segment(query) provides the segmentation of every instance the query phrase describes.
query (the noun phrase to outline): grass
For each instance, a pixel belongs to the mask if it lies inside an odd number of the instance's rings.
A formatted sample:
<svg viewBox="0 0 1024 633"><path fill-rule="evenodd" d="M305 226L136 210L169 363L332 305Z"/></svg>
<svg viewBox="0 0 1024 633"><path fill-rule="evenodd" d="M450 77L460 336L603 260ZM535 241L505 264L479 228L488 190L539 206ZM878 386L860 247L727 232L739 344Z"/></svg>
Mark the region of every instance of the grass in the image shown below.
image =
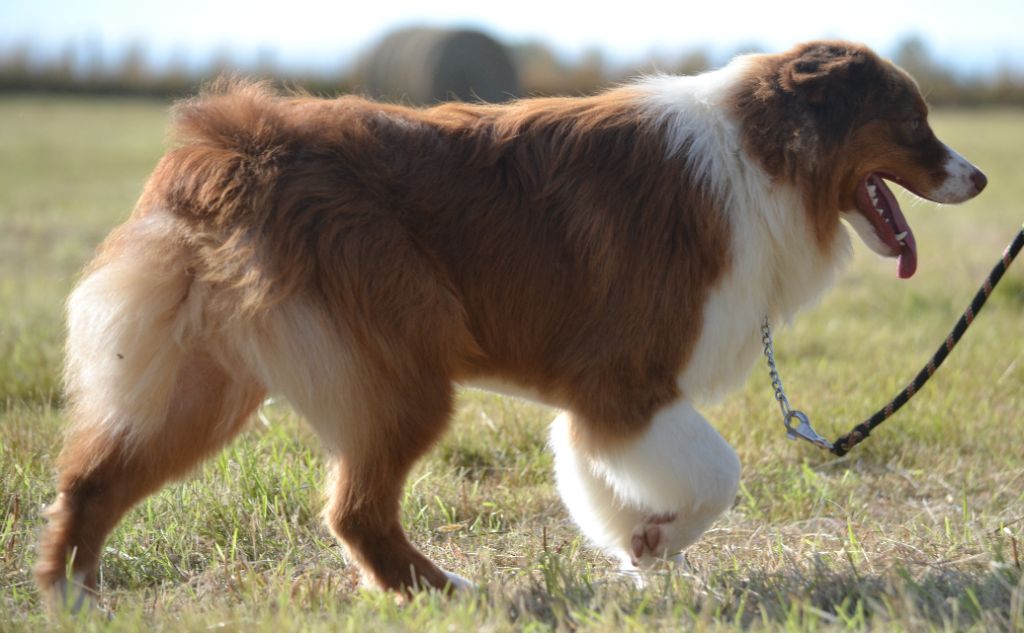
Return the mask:
<svg viewBox="0 0 1024 633"><path fill-rule="evenodd" d="M568 521L552 485L545 433L552 410L476 392L463 393L451 433L415 471L406 491L402 513L412 539L434 560L480 584L479 592L448 601L428 594L400 606L389 596L357 588L357 576L318 518L325 465L317 442L288 408L278 403L263 408L264 421L182 483L170 486L136 508L112 535L102 568L102 588L114 620L52 618L42 613L30 576L42 508L52 497L52 465L63 423L59 392L62 301L82 264L108 229L126 216L159 154L167 107L153 102L7 98L0 101L0 631L76 630L389 631L551 630L640 631L683 628L708 631L927 630L1024 631L1024 450L1020 441L1024 401L1024 264L1013 269L943 370L906 409L843 460L784 439L763 366L756 365L745 388L705 412L742 455L744 484L734 506L688 554L692 570L661 577L641 591L615 574L612 563L587 548ZM845 431L902 387L938 344L1023 218L1024 113L1014 111L940 112L932 118L938 134L989 172L990 190L966 207L905 204L920 245L920 271L910 282L896 280L895 265L858 249L856 260L824 302L776 337L778 357L790 396L829 438Z"/></svg>

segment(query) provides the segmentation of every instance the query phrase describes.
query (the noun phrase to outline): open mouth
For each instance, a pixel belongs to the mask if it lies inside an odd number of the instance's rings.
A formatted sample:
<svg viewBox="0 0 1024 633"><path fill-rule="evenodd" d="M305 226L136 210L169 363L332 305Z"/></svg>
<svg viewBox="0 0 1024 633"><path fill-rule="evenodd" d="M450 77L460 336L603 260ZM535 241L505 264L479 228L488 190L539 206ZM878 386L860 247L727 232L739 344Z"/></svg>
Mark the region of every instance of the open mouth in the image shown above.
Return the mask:
<svg viewBox="0 0 1024 633"><path fill-rule="evenodd" d="M881 255L888 257L898 257L898 276L903 279L911 278L917 267L917 256L916 241L895 197L880 173L872 172L858 186L855 193L855 203L858 211L867 221L868 227L858 226L863 223L852 223L867 245ZM899 182L895 177L889 179Z"/></svg>

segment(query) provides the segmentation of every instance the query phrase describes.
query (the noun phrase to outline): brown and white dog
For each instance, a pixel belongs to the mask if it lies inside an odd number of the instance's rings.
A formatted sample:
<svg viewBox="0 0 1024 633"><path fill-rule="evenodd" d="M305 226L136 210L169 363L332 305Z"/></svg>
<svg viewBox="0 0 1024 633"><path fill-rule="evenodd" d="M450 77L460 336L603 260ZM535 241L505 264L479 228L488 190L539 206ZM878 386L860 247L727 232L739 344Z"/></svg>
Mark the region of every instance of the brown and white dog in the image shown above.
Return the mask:
<svg viewBox="0 0 1024 633"><path fill-rule="evenodd" d="M899 258L898 273L907 278L916 268L916 243L886 180L936 202L957 203L977 195L987 183L983 174L936 138L926 122L927 107L910 76L860 45L817 41L780 54L743 56L721 70L694 77L651 77L592 97L524 100L505 105L447 104L420 111L348 97L331 100L279 97L258 84L228 83L175 107L175 145L158 164L131 218L108 238L69 299L66 380L72 422L58 464L58 493L42 543L37 579L47 590L66 590L68 580L93 591L103 540L128 508L230 441L269 392L284 396L320 434L334 462L325 520L369 579L388 590L466 582L436 567L408 542L399 522L399 499L407 472L446 429L457 385L473 385L528 397L564 410L552 429L558 486L572 516L589 539L633 569L690 545L733 502L741 470L735 452L693 406L740 382L758 353L761 317L783 322L825 290L849 255L845 219L880 255Z"/></svg>

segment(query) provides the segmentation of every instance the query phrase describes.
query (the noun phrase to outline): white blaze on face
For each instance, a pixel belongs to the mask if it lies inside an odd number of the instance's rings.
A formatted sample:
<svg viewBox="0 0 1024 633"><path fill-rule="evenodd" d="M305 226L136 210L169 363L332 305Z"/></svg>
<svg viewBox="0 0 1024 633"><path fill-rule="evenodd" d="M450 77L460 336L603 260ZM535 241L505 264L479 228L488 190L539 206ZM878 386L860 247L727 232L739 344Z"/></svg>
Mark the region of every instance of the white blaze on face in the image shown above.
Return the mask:
<svg viewBox="0 0 1024 633"><path fill-rule="evenodd" d="M948 158L944 165L945 173L945 180L938 186L925 195L928 199L941 203L958 203L970 199L979 193L985 184L985 178L979 170L956 151L947 146Z"/></svg>

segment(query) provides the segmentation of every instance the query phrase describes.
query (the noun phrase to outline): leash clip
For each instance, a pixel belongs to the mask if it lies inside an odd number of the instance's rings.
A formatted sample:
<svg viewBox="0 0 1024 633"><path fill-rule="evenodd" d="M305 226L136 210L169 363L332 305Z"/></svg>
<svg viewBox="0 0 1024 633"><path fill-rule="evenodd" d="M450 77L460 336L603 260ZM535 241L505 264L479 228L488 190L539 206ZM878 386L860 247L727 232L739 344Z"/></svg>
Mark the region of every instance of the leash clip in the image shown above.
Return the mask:
<svg viewBox="0 0 1024 633"><path fill-rule="evenodd" d="M787 436L789 440L803 439L818 446L829 450L833 450L833 444L816 432L811 425L809 419L803 412L796 410L791 410L784 416L784 422L787 432ZM795 418L799 422L795 427L791 421Z"/></svg>

